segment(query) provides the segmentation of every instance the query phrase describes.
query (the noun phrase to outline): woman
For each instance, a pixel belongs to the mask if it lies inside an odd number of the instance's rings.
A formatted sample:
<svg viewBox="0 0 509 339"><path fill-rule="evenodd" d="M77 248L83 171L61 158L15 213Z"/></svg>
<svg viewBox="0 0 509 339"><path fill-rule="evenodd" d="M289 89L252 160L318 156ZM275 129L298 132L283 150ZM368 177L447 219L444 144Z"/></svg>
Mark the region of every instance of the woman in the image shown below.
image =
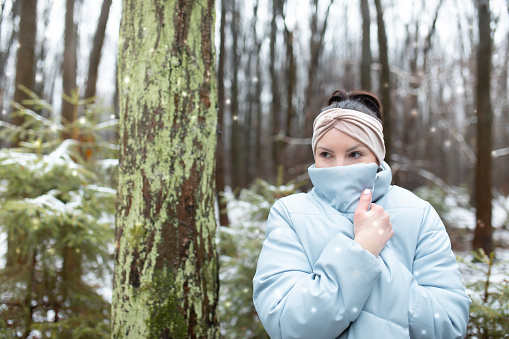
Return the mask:
<svg viewBox="0 0 509 339"><path fill-rule="evenodd" d="M308 193L295 194L277 201L272 208L267 223L266 237L259 259L254 280L254 304L265 329L272 338L463 338L466 331L470 301L465 292L447 233L438 215L430 205L405 189L390 185L392 177L390 168L383 160L385 156L381 119L382 109L378 98L367 92L346 92L341 90L335 92L324 109L314 120L312 146L315 162L308 170L314 188Z"/></svg>

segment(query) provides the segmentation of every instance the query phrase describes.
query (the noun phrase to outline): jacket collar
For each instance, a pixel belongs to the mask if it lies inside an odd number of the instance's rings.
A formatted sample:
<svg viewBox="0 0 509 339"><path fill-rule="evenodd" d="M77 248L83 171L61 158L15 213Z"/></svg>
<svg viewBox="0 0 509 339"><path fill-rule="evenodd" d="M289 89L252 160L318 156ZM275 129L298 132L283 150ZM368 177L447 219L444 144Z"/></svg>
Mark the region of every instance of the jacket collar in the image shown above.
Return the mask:
<svg viewBox="0 0 509 339"><path fill-rule="evenodd" d="M381 198L389 188L392 177L391 170L387 163L383 162L379 168L375 163L365 164L358 164L326 168L315 168L314 164L309 167L308 172L314 187L309 194L319 198L332 207L340 212L347 213L353 213L357 207L361 192L366 188L370 188L373 193L372 200L374 202Z"/></svg>

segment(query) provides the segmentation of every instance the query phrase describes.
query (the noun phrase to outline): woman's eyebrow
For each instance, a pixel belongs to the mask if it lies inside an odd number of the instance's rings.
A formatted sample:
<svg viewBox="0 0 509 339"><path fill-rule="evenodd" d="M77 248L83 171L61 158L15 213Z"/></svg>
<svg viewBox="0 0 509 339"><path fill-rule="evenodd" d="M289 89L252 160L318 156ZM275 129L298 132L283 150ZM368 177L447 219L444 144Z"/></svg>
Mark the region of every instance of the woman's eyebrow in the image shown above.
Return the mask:
<svg viewBox="0 0 509 339"><path fill-rule="evenodd" d="M360 147L363 147L364 145L360 143L356 145L348 149L347 148L347 152L350 152Z"/></svg>
<svg viewBox="0 0 509 339"><path fill-rule="evenodd" d="M318 149L331 153L333 153L333 151L325 147L321 146L319 146Z"/></svg>

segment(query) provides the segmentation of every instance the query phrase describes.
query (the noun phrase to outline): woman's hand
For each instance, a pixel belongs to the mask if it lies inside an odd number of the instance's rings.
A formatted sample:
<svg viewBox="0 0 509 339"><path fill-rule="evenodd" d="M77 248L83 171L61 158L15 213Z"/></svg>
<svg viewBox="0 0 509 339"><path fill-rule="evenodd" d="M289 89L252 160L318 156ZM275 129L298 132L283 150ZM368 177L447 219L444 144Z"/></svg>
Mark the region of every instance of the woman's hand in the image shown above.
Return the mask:
<svg viewBox="0 0 509 339"><path fill-rule="evenodd" d="M389 214L380 206L372 203L369 212L368 210L372 194L369 189L365 189L362 193L357 207L354 214L354 240L360 244L364 249L370 252L377 257L385 246L387 242L394 234Z"/></svg>

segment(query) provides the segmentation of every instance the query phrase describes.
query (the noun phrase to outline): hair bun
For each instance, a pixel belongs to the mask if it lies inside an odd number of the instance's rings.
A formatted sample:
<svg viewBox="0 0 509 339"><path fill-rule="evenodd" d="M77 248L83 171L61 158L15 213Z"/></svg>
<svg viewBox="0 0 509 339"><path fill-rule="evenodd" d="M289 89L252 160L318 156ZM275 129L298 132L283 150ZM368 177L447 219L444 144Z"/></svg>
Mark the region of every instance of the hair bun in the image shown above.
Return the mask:
<svg viewBox="0 0 509 339"><path fill-rule="evenodd" d="M372 114L382 121L383 119L383 111L381 103L379 99L373 94L369 92L361 90L355 91L347 91L340 89L336 90L328 100L327 105L328 106L352 109L361 111L368 114Z"/></svg>
<svg viewBox="0 0 509 339"><path fill-rule="evenodd" d="M351 99L358 101L367 107L382 118L383 114L382 106L380 101L377 97L370 93L366 91L356 91L351 93Z"/></svg>
<svg viewBox="0 0 509 339"><path fill-rule="evenodd" d="M327 105L330 105L337 102L338 103L344 101L348 99L348 93L345 91L341 89L342 90L336 90L329 99Z"/></svg>

